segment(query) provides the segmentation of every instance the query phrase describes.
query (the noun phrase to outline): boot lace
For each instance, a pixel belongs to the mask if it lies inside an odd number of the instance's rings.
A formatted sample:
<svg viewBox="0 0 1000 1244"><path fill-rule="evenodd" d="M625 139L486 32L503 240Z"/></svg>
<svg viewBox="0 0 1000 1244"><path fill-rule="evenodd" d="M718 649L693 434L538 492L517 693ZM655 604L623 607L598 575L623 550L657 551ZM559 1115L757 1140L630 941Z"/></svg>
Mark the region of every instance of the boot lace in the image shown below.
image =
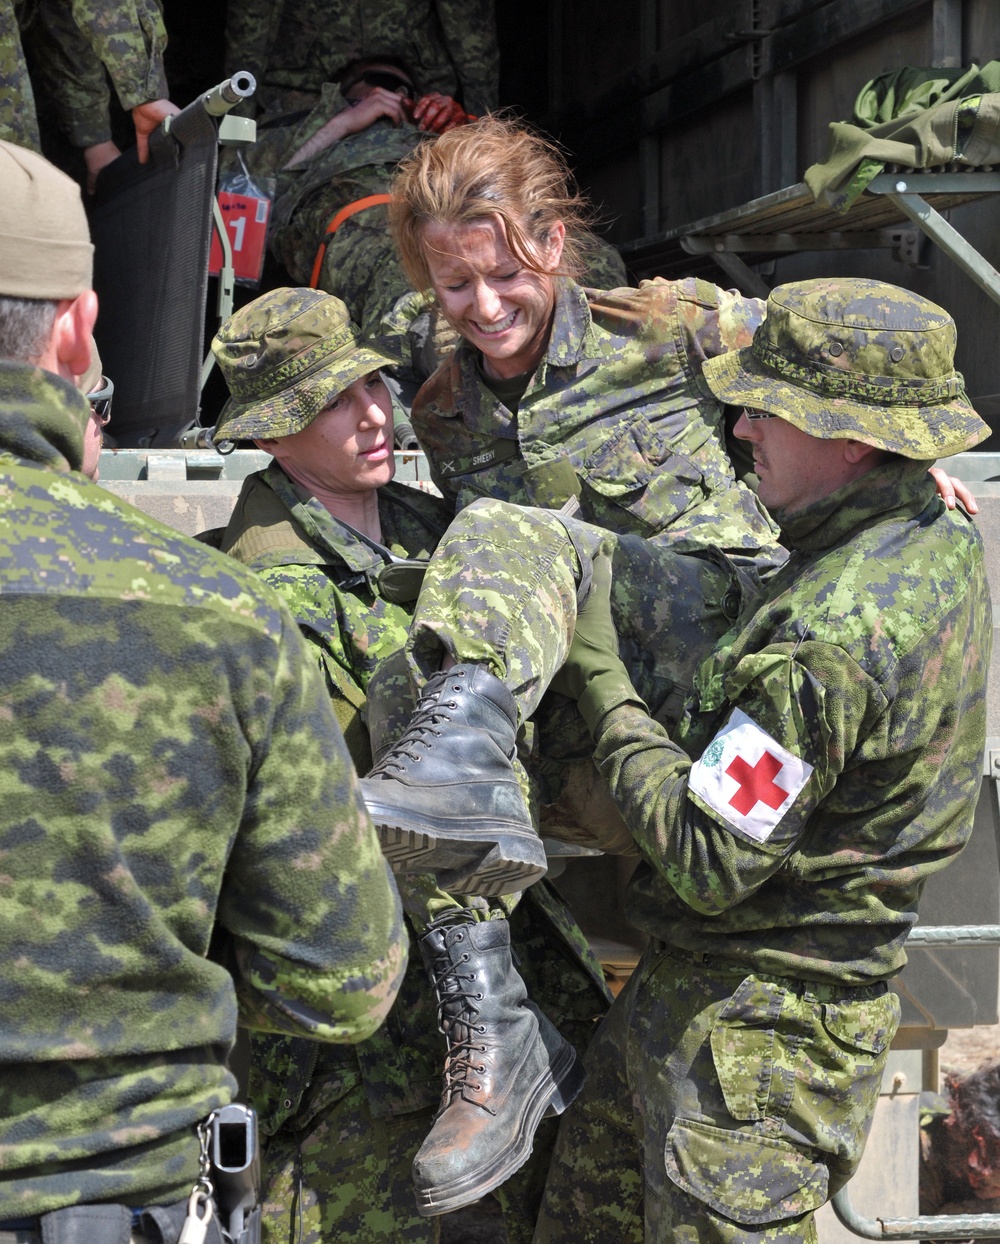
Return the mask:
<svg viewBox="0 0 1000 1244"><path fill-rule="evenodd" d="M439 971L435 970L433 984L438 1000L438 1014L439 1028L445 1036L448 1046L444 1070L442 1110L448 1105L453 1095L466 1087L478 1092L483 1087L469 1078L471 1074L485 1072L485 1065L475 1062L475 1054L486 1051L487 1046L477 1043L477 1038L486 1033L486 1026L474 1023L480 1015L475 1003L483 999L483 993L472 990L462 983L475 981L476 973L461 973L457 966L449 962ZM467 963L471 956L464 951L458 963ZM464 940L464 934L459 933L455 940Z"/></svg>
<svg viewBox="0 0 1000 1244"><path fill-rule="evenodd" d="M392 770L403 771L406 766L400 762L403 757L415 763L421 760L423 752L429 751L433 744L431 739L442 736L444 732L437 727L450 721L449 712L459 708L458 700L442 698L460 687L451 685L454 680L449 676L440 680L439 686L425 689L405 731L368 773L369 777Z"/></svg>

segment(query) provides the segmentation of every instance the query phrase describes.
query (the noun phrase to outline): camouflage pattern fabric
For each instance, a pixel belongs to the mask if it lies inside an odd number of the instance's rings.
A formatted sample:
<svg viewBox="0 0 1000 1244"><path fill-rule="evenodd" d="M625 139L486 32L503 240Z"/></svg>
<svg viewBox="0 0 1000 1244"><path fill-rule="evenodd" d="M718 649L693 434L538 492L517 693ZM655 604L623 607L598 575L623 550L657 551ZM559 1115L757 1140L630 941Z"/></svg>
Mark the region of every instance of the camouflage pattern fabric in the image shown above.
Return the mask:
<svg viewBox="0 0 1000 1244"><path fill-rule="evenodd" d="M546 507L562 505L572 493L579 492L580 518L611 531L649 537L668 529L676 552L700 552L717 547L744 565L775 554L776 532L748 489L737 483L724 449L723 408L707 391L699 373L704 359L748 345L764 311L762 304L696 279L674 282L657 279L630 290L585 291L571 281L560 281L547 351L526 389L514 417L489 390L478 373L477 353L465 342L427 383L414 402L412 424L429 459L435 483L459 508L482 496Z"/></svg>
<svg viewBox="0 0 1000 1244"><path fill-rule="evenodd" d="M369 1040L348 1051L297 1040L254 1037L251 1094L266 1134L264 1240L284 1244L302 1212L303 1242L336 1239L376 1243L388 1238L434 1243L441 1223L417 1215L410 1173L413 1157L430 1128L439 1099L444 1042L437 1029L436 1003L416 953L386 1025ZM402 650L411 618L413 601L397 603L384 596L379 555L343 528L315 499L303 499L276 463L246 481L221 547L256 570L285 599L314 651L356 765L363 772L371 765L370 748L362 715L373 671ZM578 927L551 890L540 884L518 904L504 900L528 990L568 1039L582 1051L610 999L602 974ZM403 485L389 484L378 493L384 544L398 556L428 558L446 527L450 507L438 498ZM528 1244L557 1127L554 1119L537 1131L532 1159L498 1191L512 1244ZM430 879L408 878L403 882L404 904L420 925L445 906L468 905L437 890Z"/></svg>
<svg viewBox="0 0 1000 1244"><path fill-rule="evenodd" d="M499 67L494 0L339 0L333 5L317 0L244 1L228 8L226 70L249 69L260 83L259 102L264 108L302 106L302 95L317 94L325 83L335 82L348 63L364 57L392 55L407 62L422 92L437 91L458 98L475 116L497 108Z"/></svg>
<svg viewBox="0 0 1000 1244"><path fill-rule="evenodd" d="M11 0L0 0L0 138L37 151L41 150L34 94L22 45L22 28L30 45L33 74L61 129L73 145L83 147L111 139L105 67L111 76L123 108L127 110L150 100L169 97L162 61L167 37L157 0L116 0L112 5L91 0L74 0L70 6L60 0L36 0L18 5Z"/></svg>
<svg viewBox="0 0 1000 1244"><path fill-rule="evenodd" d="M850 438L912 459L931 460L974 447L991 431L967 401L963 377L953 369L957 330L950 313L912 292L864 277L850 280L815 279L777 287L769 296L766 317L749 348L707 362L704 379L715 394L729 404L771 411L806 433L827 439Z"/></svg>
<svg viewBox="0 0 1000 1244"><path fill-rule="evenodd" d="M0 0L0 140L11 142L38 152L41 150L34 94L23 51L17 5L13 0Z"/></svg>
<svg viewBox="0 0 1000 1244"><path fill-rule="evenodd" d="M585 1059L589 1076L581 1095L564 1117L534 1244L727 1244L746 1241L816 1244L812 1213L849 1179L861 1158L899 1011L898 999L883 984L857 988L796 982L706 960L701 964L656 945L646 955L600 1028Z"/></svg>
<svg viewBox="0 0 1000 1244"><path fill-rule="evenodd" d="M925 879L961 850L972 828L985 728L985 683L992 633L981 541L967 518L944 507L922 463L896 459L783 520L782 534L795 556L742 600L740 617L698 668L673 738L641 710L626 706L610 712L599 728L594 757L643 858L628 891L628 918L658 944L726 978L717 996L734 1000L709 1024L727 1115L688 1116L691 1102L707 1100L712 1068L698 1070L697 1096L685 1096L654 1072L669 1050L686 1069L705 1040L704 987L642 981L591 1058L590 1122L571 1107L559 1139L559 1169L550 1185L544 1240L627 1239L638 1228L632 1215L646 1180L646 1239L812 1239L809 1215L848 1174L860 1155L880 1077L879 1064L898 1017L882 986L905 964L904 944ZM573 585L586 581L588 559L608 536L562 516L487 501L465 509L444 538L425 576L408 646L412 674L423 678L441 647L489 667L515 691L522 714L531 714L569 642L575 607ZM772 1104L759 1074L778 1012L803 1060L775 1068ZM839 1068L837 1085L810 1079L812 1065ZM626 1136L621 1163L609 1161L609 1134ZM746 1142L716 1129L755 1123ZM722 1018L740 1039L720 1047ZM733 729L747 753L725 751ZM805 1113L784 1128L790 1100ZM776 815L754 820L758 804ZM624 537L610 538L615 560ZM618 1074L626 1050L627 1083ZM721 769L732 781L712 785Z"/></svg>
<svg viewBox="0 0 1000 1244"><path fill-rule="evenodd" d="M630 919L644 930L689 950L711 952L777 974L859 986L891 977L905 964L903 944L924 879L961 849L970 831L978 791L985 724L985 681L991 648L990 607L980 536L962 512L946 510L923 464L897 460L783 519L782 533L794 555L695 675L695 687L672 743L653 725L642 748L633 748L633 732L644 727L626 710L610 714L595 754L647 860L631 884ZM791 789L804 782L771 828L753 830L737 805L720 804L709 788L719 735L738 708L775 744L810 768L775 780ZM687 791L694 757L700 757L694 793ZM772 928L776 909L787 918Z"/></svg>
<svg viewBox="0 0 1000 1244"><path fill-rule="evenodd" d="M47 122L57 127L73 146L83 148L111 140L109 105L110 92L104 67L64 0L36 0L33 19L21 32L38 98L41 123L44 129Z"/></svg>
<svg viewBox="0 0 1000 1244"><path fill-rule="evenodd" d="M638 1145L621 1159L634 1204L638 1168L646 1187L646 1239L815 1240L810 1212L851 1173L877 1091L879 1057L896 1021L888 1002L862 992L860 1013L834 1006L821 990L872 989L899 972L924 881L959 852L970 835L979 788L992 628L980 537L963 514L945 509L921 463L896 459L786 518L781 529L793 556L696 674L694 691L674 738L628 705L609 712L597 728L595 758L644 856L626 895L629 920L662 947L704 967L698 978L651 959L651 974L637 979L591 1057L592 1080L580 1115L571 1108L560 1137L538 1239L577 1239L592 1213L629 1216L607 1169L595 1167L594 1116L623 1118L632 1108L620 1075L623 1024L630 1029L627 1085L646 1088L631 1124ZM696 1069L705 1038L705 982L722 971L739 986L711 1029L714 1072L703 1058L696 1098L652 1071L667 1048ZM730 1119L700 1109L715 1081L746 1139L735 1140ZM782 1035L786 1014L799 1026L805 1063L790 1060L793 1042ZM758 1073L772 1045L780 1055L770 1091ZM836 1070L837 1086L825 1081L818 1067ZM597 1210L609 1196L615 1210Z"/></svg>
<svg viewBox="0 0 1000 1244"><path fill-rule="evenodd" d="M441 1219L418 1216L410 1173L413 1159L433 1120L440 1088L443 1045L425 977L411 968L386 1026L372 1039L346 1052L338 1071L331 1057L339 1051L301 1040L255 1039L250 1099L268 1121L265 1154L265 1202L262 1237L266 1244L285 1244L301 1223L303 1244L323 1244L327 1241L375 1244L391 1239L416 1244L433 1244L440 1237ZM599 969L568 911L544 882L531 890L511 914L511 930L520 960L520 972L531 994L579 1051L585 1050L610 1000ZM559 1123L551 1118L537 1128L531 1159L493 1194L501 1204L508 1244L530 1244Z"/></svg>
<svg viewBox="0 0 1000 1244"><path fill-rule="evenodd" d="M114 0L113 4L101 0L72 0L72 15L110 75L121 105L127 111L147 101L170 97L162 60L167 38L161 10L156 0Z"/></svg>
<svg viewBox="0 0 1000 1244"><path fill-rule="evenodd" d="M322 681L287 608L246 569L142 515L79 474L88 405L72 385L38 368L0 363L0 581L5 601L0 629L0 766L3 905L0 911L0 1008L4 1017L0 1082L0 1200L9 1216L34 1215L78 1202L171 1203L187 1196L199 1170L195 1124L232 1097L236 1082L225 1064L238 1024L340 1043L367 1038L385 1018L397 991L407 956L399 900L368 818Z"/></svg>
<svg viewBox="0 0 1000 1244"><path fill-rule="evenodd" d="M634 843L592 766L593 744L576 704L559 694L545 694L551 674L562 664L574 631L578 593L587 589L590 559L602 550L611 556L614 571L613 606L622 657L637 688L658 722L675 725L700 663L734 621L743 602L759 592L758 570L738 567L722 554L697 556L674 552L668 531L648 541L633 535L620 536L550 511L481 499L460 512L440 541L423 581L403 659L384 659L368 686L371 710L380 720L380 736L390 741L403 733L415 704L414 693L439 666L443 651L463 662L481 663L506 682L514 694L523 728L517 763L525 797L546 836L618 853L633 854Z"/></svg>

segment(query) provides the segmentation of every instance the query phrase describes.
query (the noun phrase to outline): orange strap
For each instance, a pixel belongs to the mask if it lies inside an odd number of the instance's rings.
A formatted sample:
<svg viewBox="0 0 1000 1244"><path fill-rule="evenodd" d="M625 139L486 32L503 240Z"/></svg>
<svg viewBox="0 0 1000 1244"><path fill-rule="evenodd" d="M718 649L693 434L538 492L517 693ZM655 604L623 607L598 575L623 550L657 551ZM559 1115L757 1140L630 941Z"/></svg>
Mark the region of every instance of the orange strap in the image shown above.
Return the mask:
<svg viewBox="0 0 1000 1244"><path fill-rule="evenodd" d="M384 193L364 197L354 201L342 208L331 218L317 252L310 281L310 288L317 288L326 251L332 236L344 222L357 213L372 207L387 204L391 201L391 195Z"/></svg>

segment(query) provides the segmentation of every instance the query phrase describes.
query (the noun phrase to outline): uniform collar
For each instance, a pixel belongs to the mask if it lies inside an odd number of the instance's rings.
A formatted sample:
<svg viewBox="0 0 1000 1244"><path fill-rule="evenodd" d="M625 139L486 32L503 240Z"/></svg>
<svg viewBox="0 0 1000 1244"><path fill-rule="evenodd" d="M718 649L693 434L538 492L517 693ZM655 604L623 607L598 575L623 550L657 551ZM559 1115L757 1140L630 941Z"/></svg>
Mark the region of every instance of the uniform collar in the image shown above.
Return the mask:
<svg viewBox="0 0 1000 1244"><path fill-rule="evenodd" d="M83 433L90 412L85 397L68 381L51 372L25 364L0 361L0 410L4 414L0 424L0 452L62 472L81 469L83 458Z"/></svg>
<svg viewBox="0 0 1000 1244"><path fill-rule="evenodd" d="M316 498L306 494L293 483L277 462L272 461L264 472L264 480L285 506L312 545L326 551L352 571L367 573L381 567L385 563L374 551L343 526Z"/></svg>
<svg viewBox="0 0 1000 1244"><path fill-rule="evenodd" d="M544 372L548 366L564 368L573 367L597 352L590 309L585 290L568 278L557 278L556 298L552 326L546 351L533 379L529 382L525 396L544 383ZM483 436L509 438L513 435L510 415L483 381L479 373L478 351L464 340L456 352L459 375L460 393L451 417L462 416L467 427Z"/></svg>
<svg viewBox="0 0 1000 1244"><path fill-rule="evenodd" d="M830 495L789 515L773 514L780 527L782 541L788 548L808 553L820 552L844 542L856 532L878 521L894 517L904 518L922 513L935 497L936 487L927 469L931 463L906 459L894 459L857 478Z"/></svg>
<svg viewBox="0 0 1000 1244"><path fill-rule="evenodd" d="M553 322L545 358L548 365L558 367L572 367L593 352L593 329L591 312L585 291L573 281L567 278L558 278Z"/></svg>

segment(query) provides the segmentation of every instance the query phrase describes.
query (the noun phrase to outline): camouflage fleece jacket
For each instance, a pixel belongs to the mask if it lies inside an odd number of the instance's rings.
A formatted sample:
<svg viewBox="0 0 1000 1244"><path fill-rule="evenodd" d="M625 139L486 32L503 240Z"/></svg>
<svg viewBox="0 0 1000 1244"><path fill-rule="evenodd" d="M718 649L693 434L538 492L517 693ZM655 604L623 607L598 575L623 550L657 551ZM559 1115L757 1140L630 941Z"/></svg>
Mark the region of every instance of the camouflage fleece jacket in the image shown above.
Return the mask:
<svg viewBox="0 0 1000 1244"><path fill-rule="evenodd" d="M992 639L991 613L980 536L961 512L946 510L923 463L896 460L783 520L782 533L792 555L699 670L674 742L639 709L619 706L598 727L596 758L645 858L629 889L628 909L631 922L663 942L760 972L823 982L863 985L889 978L905 964L904 944L926 877L947 864L969 838L979 789L985 730L985 689Z"/></svg>
<svg viewBox="0 0 1000 1244"><path fill-rule="evenodd" d="M483 496L545 507L559 506L572 491L580 490L581 518L610 531L653 537L669 528L672 547L679 552L698 552L711 545L748 560L776 544L777 534L750 491L736 480L724 446L723 410L700 376L703 359L747 345L763 315L763 304L701 280L667 281L657 278L634 289L586 290L570 281L560 281L548 347L514 415L488 390L479 373L479 353L465 341L421 389L414 404L411 419L439 489L460 508Z"/></svg>
<svg viewBox="0 0 1000 1244"><path fill-rule="evenodd" d="M195 1123L231 1098L236 1084L225 1063L238 1024L343 1043L366 1037L386 1018L407 959L399 904L321 681L289 612L248 570L144 516L79 474L87 406L73 386L46 371L0 363L0 718L0 1053L0 1219L32 1215L81 1201L119 1201L132 1206L172 1202L188 1194L199 1171Z"/></svg>

